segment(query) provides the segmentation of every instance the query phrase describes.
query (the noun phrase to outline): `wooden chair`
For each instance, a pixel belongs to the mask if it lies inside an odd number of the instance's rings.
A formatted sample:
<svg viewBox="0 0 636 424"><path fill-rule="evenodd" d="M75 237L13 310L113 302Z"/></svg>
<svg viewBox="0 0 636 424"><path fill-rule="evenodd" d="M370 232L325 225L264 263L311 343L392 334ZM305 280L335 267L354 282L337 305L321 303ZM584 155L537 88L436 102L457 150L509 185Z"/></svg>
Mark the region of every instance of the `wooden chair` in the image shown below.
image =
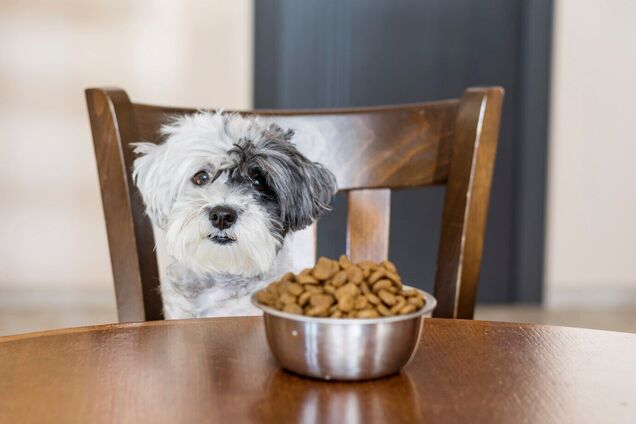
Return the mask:
<svg viewBox="0 0 636 424"><path fill-rule="evenodd" d="M348 191L347 252L354 261L365 259L379 260L388 257L388 250L391 190L443 184L446 188L434 292L439 304L433 316L469 319L473 317L493 168L498 138L503 88L468 88L461 99L408 105L335 110L246 112L273 116L281 126L302 130L295 140L302 152L309 149L311 159L321 162L336 174L340 190ZM92 88L86 92L107 228L119 318L122 322L162 319L162 307L158 289L159 277L152 226L145 214L141 197L132 181L131 172L134 156L130 144L141 140L157 141L157 131L168 114L189 113L195 110L154 106L132 103L123 90L112 88ZM315 259L315 243L307 250Z"/></svg>

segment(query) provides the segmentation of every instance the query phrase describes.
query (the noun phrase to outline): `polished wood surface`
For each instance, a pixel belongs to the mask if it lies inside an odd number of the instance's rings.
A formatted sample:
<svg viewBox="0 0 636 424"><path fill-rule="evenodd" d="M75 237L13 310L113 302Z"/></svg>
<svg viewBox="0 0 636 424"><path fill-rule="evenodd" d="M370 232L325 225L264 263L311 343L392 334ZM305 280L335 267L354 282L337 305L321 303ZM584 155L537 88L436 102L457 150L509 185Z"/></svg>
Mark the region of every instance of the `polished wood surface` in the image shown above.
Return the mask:
<svg viewBox="0 0 636 424"><path fill-rule="evenodd" d="M461 99L397 106L334 110L287 111L253 111L241 113L268 115L282 126L296 130L294 141L307 156L322 163L336 174L339 189L349 191L349 217L347 235L347 253L357 259L385 259L388 255L390 190L443 184L447 185L435 286L439 305L434 315L439 317L472 318L481 258L486 215L496 148L503 90L496 88L469 88ZM133 104L124 91L116 89L88 89L86 93L89 109L107 227L120 321L161 320L161 301L157 290L159 283L152 228L144 213L140 197L131 180L133 158L130 143L140 141L159 142L158 130L170 115L190 113L196 110Z"/></svg>
<svg viewBox="0 0 636 424"><path fill-rule="evenodd" d="M225 422L230 423L266 422L369 423L402 422L466 422L615 423L636 421L636 334L523 324L509 324L462 320L426 319L419 350L410 364L397 376L370 382L354 383L324 382L300 378L280 370L268 350L261 317L243 317L119 324L0 337L0 423L66 422L121 423Z"/></svg>
<svg viewBox="0 0 636 424"><path fill-rule="evenodd" d="M376 189L374 190L358 190L350 191L348 197L347 253L353 262L365 260L381 261L388 258L389 242L390 207L390 189Z"/></svg>

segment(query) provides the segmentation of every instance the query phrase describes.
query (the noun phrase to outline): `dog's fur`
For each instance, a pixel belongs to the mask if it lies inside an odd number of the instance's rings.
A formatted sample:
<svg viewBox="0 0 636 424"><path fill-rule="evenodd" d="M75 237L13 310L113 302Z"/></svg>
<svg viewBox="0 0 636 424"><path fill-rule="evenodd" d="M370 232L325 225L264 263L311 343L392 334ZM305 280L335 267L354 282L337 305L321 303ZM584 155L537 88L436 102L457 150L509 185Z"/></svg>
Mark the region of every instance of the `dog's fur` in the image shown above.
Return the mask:
<svg viewBox="0 0 636 424"><path fill-rule="evenodd" d="M291 268L287 245L290 234L309 225L329 208L329 204L336 191L336 181L332 173L319 164L310 161L300 153L292 143L293 131L283 129L262 118L246 117L236 114L200 112L176 118L160 130L164 140L161 144L136 143L133 178L144 199L147 213L154 225L165 231L167 251L171 262L168 268L168 279L160 284L166 319L234 315L245 315L257 313L250 303L250 295ZM211 209L219 206L230 208L236 212L236 222L228 228L215 228L211 223Z"/></svg>

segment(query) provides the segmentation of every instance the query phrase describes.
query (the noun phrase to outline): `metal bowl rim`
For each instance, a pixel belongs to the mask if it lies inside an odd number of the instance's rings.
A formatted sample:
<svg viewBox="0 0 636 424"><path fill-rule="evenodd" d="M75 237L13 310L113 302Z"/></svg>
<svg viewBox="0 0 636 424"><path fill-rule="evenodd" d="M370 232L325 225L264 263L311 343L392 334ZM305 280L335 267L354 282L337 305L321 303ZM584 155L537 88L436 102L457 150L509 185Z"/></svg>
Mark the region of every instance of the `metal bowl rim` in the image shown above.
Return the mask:
<svg viewBox="0 0 636 424"><path fill-rule="evenodd" d="M398 322L420 317L434 310L437 305L437 301L431 294L416 288L405 285L403 287L409 289L414 289L420 292L425 299L425 304L423 308L410 314L389 317L369 318L340 318L318 317L312 317L284 312L278 310L261 304L256 299L256 295L258 291L253 293L251 297L251 301L253 305L268 314L295 321L312 323L335 324L372 324L391 323Z"/></svg>

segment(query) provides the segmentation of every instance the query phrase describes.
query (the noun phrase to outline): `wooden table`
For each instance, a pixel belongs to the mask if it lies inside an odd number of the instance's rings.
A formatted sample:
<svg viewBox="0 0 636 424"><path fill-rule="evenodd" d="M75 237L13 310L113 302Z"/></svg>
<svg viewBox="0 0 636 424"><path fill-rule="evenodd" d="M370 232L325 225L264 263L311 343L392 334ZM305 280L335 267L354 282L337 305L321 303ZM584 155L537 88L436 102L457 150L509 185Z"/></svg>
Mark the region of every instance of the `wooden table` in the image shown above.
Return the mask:
<svg viewBox="0 0 636 424"><path fill-rule="evenodd" d="M297 377L280 370L268 350L261 318L220 318L210 319L123 324L54 331L0 338L0 423L44 422L183 423L211 422L224 423L261 422L365 422L482 422L599 423L636 422L636 335L621 333L547 326L438 319L427 319L419 352L399 376L366 383L341 383L314 381Z"/></svg>

